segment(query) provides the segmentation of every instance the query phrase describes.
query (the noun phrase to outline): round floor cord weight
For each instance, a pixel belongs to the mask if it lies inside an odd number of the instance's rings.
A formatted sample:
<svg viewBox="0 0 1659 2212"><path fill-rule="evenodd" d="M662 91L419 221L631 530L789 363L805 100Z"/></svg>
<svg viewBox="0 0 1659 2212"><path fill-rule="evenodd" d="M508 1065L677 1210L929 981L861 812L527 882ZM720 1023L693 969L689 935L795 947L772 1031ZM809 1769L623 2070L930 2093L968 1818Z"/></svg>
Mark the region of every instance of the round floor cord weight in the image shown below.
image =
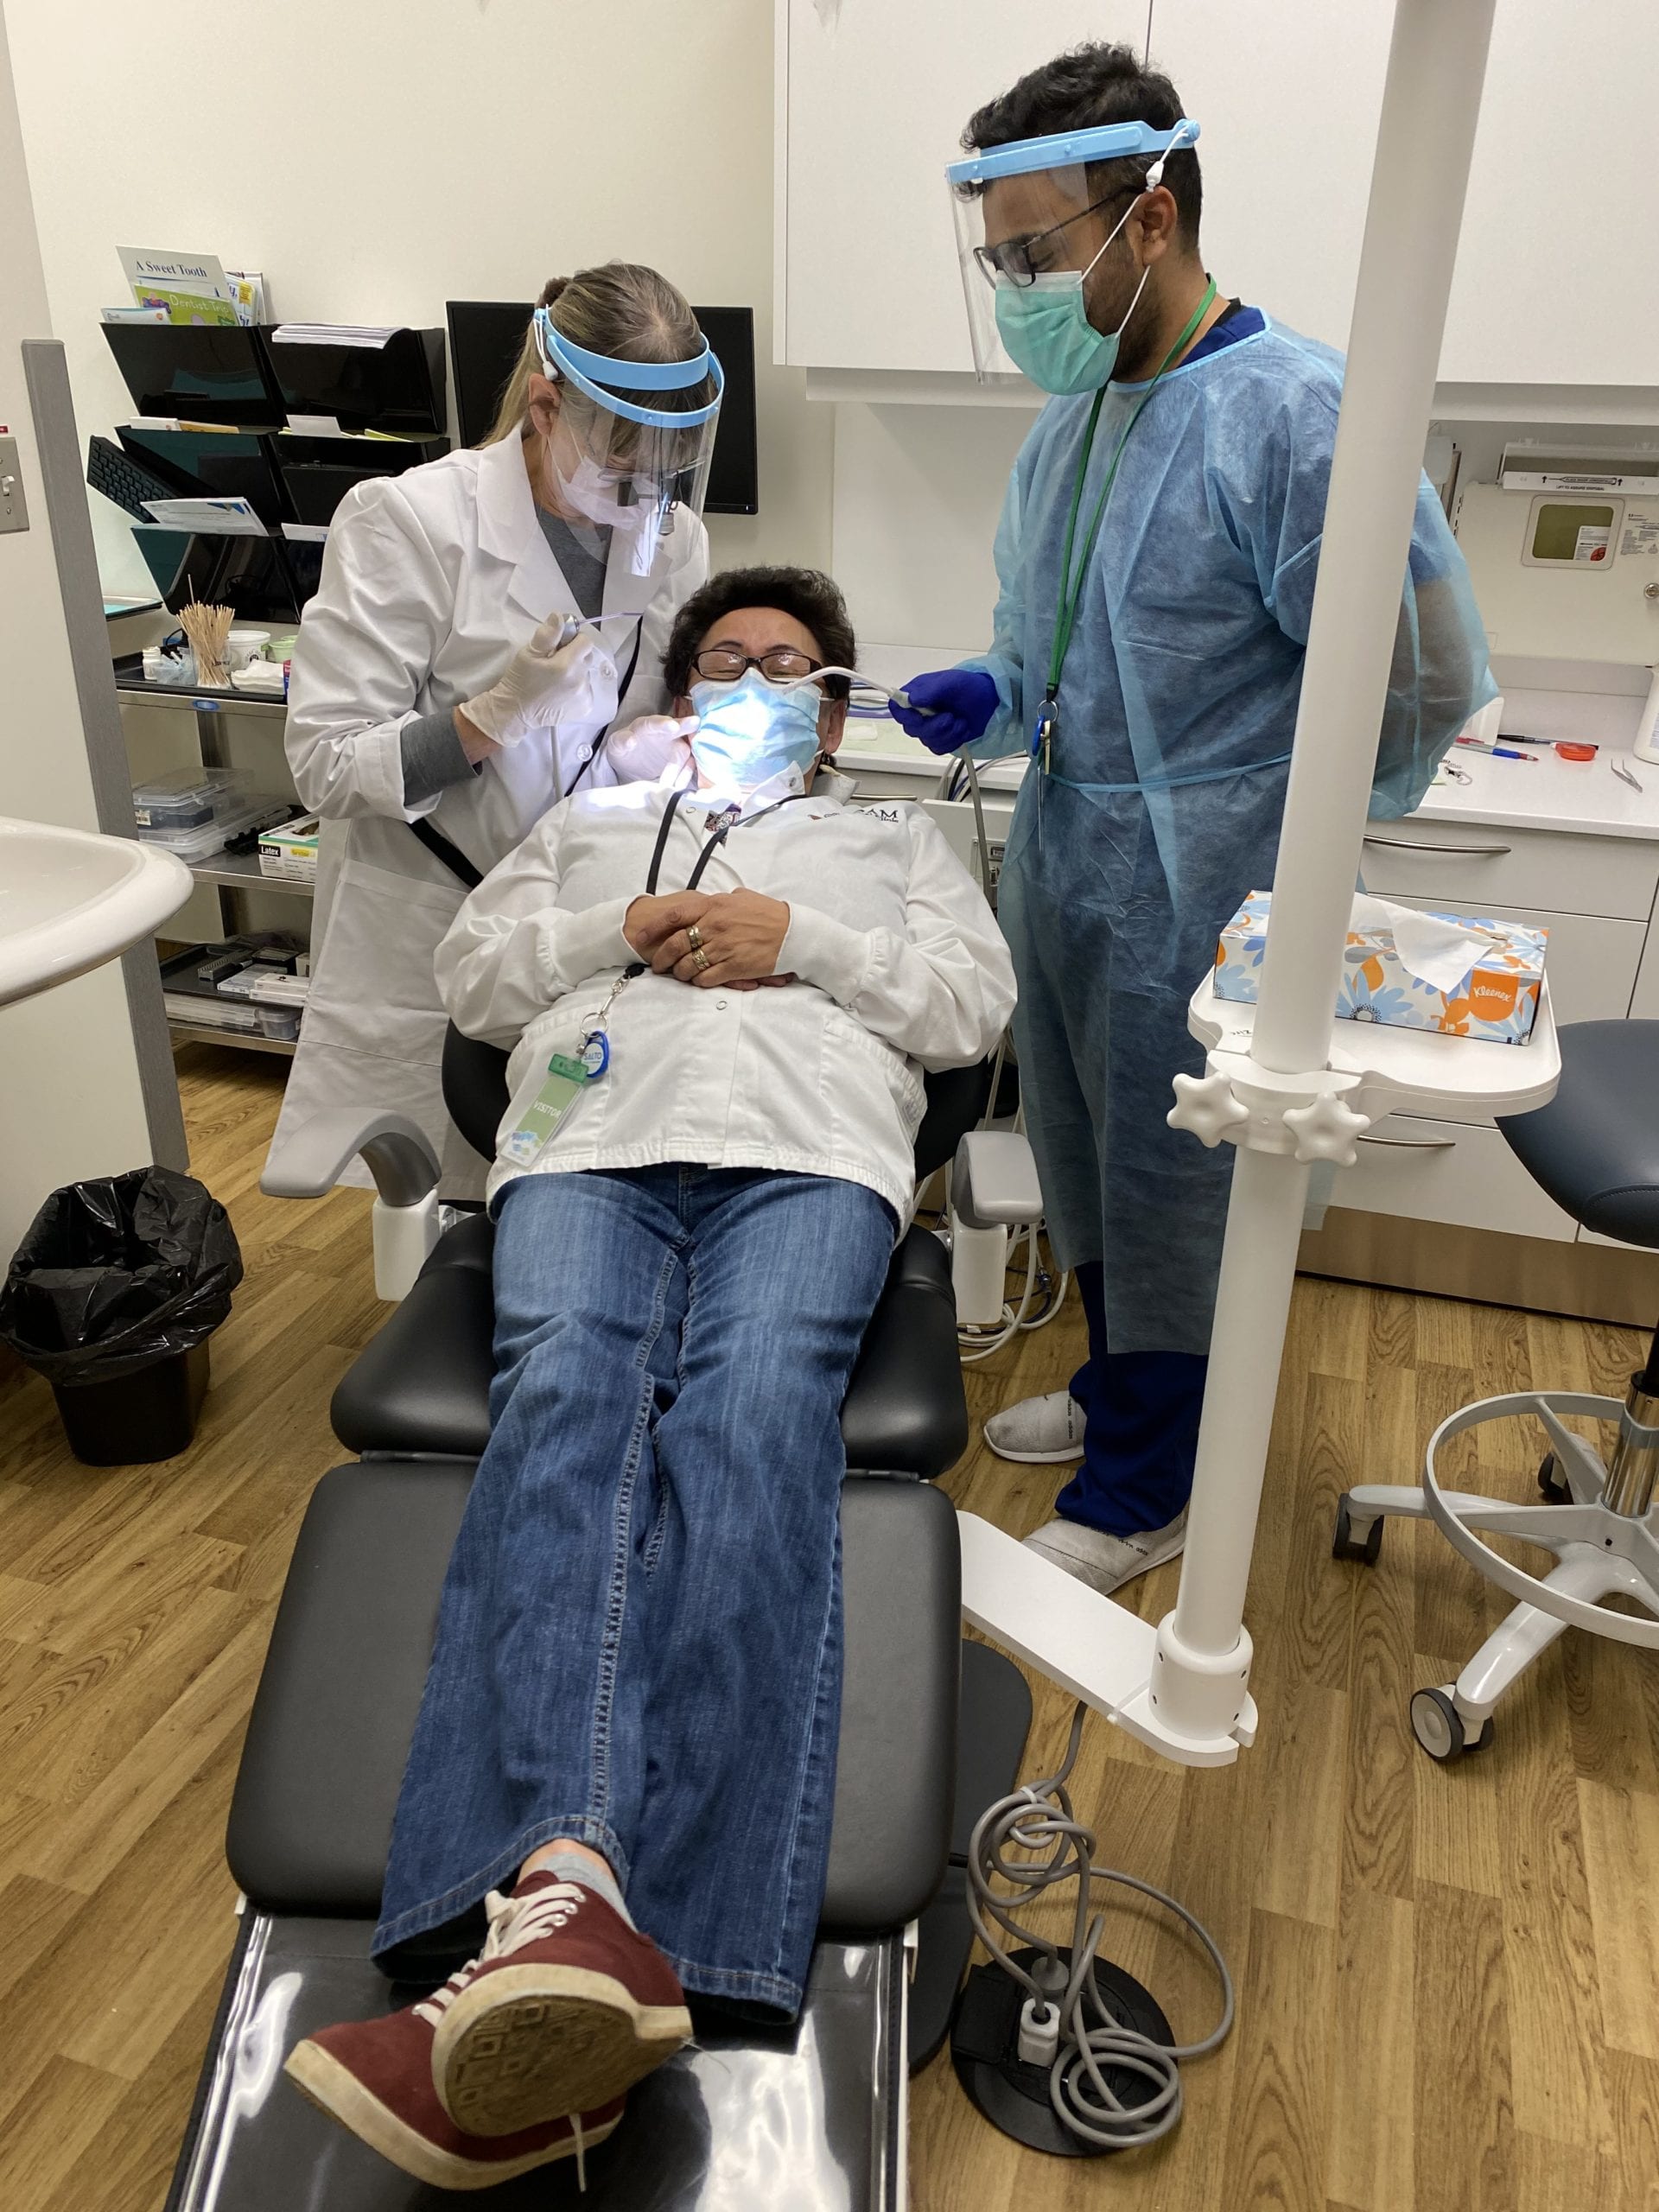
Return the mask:
<svg viewBox="0 0 1659 2212"><path fill-rule="evenodd" d="M1051 2094L1049 2065L1026 2063L1019 2056L1020 2018L1027 1992L994 1960L971 1970L958 1999L950 2036L952 2065L967 2097L992 2125L1027 2148L1061 2157L1099 2157L1130 2145L1095 2143L1073 2132L1055 2107ZM1096 1991L1104 2008L1122 2027L1167 2049L1175 2040L1167 2020L1150 1993L1123 1969L1098 1957L1092 1962ZM1124 2066L1107 2066L1107 2077L1122 2101L1133 2105L1147 2088ZM1008 1955L1028 1971L1039 1972L1049 1955L1028 1946ZM1057 1956L1070 1969L1071 1948L1061 1947Z"/></svg>
<svg viewBox="0 0 1659 2212"><path fill-rule="evenodd" d="M1080 1699L1073 1711L1065 1760L1057 1774L1026 1785L982 1813L970 1836L966 1866L969 1916L990 1960L969 1975L958 2000L951 2036L954 2068L971 2102L1000 2129L1029 2147L1061 2156L1093 2156L1154 2144L1179 2126L1185 2100L1179 2063L1213 2052L1229 2035L1235 2015L1235 1992L1225 1961L1210 1933L1180 1902L1138 1877L1095 1863L1096 1836L1074 1816L1066 1784L1075 1765L1088 1705ZM1119 1967L1098 1956L1105 1916L1095 1904L1095 1885L1128 1889L1173 1914L1209 1957L1222 1988L1221 2018L1203 2039L1181 2045L1152 1994ZM1070 1944L1059 1945L1020 1922L1014 1912L1067 1880L1077 1884ZM1028 1856L1009 1859L1010 1847Z"/></svg>

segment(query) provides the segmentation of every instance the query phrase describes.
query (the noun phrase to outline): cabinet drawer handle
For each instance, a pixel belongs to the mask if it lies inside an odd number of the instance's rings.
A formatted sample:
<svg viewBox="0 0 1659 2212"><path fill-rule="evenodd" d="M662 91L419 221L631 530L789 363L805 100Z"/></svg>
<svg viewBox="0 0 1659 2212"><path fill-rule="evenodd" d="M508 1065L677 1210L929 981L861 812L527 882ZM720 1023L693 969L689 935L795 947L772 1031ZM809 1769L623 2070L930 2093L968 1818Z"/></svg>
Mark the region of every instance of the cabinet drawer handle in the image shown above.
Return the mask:
<svg viewBox="0 0 1659 2212"><path fill-rule="evenodd" d="M1416 841L1369 835L1362 840L1366 845L1411 851L1433 853L1459 856L1497 857L1509 855L1513 849L1506 844L1455 844L1428 841Z"/></svg>
<svg viewBox="0 0 1659 2212"><path fill-rule="evenodd" d="M1411 1140L1368 1135L1362 1135L1357 1140L1360 1144L1391 1148L1418 1150L1440 1150L1455 1148L1457 1139L1437 1139Z"/></svg>

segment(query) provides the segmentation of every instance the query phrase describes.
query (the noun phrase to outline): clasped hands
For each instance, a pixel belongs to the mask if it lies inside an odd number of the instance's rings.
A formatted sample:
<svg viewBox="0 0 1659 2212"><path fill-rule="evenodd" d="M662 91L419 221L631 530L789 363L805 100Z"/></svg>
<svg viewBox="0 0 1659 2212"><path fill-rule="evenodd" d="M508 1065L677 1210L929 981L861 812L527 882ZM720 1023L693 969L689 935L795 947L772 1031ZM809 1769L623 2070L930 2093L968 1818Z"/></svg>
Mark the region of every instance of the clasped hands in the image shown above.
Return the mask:
<svg viewBox="0 0 1659 2212"><path fill-rule="evenodd" d="M793 982L794 975L774 972L791 918L789 904L747 889L712 894L696 891L633 899L626 911L622 929L628 942L653 970L699 987L751 989Z"/></svg>

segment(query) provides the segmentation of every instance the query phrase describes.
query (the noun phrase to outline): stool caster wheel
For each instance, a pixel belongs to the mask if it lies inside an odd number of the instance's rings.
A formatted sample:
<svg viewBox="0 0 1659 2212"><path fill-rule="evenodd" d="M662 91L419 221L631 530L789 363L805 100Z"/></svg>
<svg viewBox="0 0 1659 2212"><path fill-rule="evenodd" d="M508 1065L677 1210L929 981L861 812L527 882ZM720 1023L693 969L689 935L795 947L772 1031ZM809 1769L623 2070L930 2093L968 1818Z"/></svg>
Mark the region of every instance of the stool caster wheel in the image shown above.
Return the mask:
<svg viewBox="0 0 1659 2212"><path fill-rule="evenodd" d="M1437 1688L1417 1690L1410 1700L1409 1715L1413 1731L1421 1748L1437 1762L1446 1764L1486 1746L1493 1734L1491 1718L1483 1724L1478 1736L1471 1741L1465 1738L1465 1725L1450 1692Z"/></svg>
<svg viewBox="0 0 1659 2212"><path fill-rule="evenodd" d="M1553 1505L1566 1505L1573 1503L1573 1492L1561 1477L1560 1465L1556 1455L1552 1452L1544 1458L1537 1471L1537 1487L1545 1501Z"/></svg>
<svg viewBox="0 0 1659 2212"><path fill-rule="evenodd" d="M1371 1521L1363 1535L1356 1536L1353 1531L1348 1497L1345 1494L1338 1502L1332 1549L1333 1557L1375 1566L1379 1557L1384 1523L1383 1517L1380 1514Z"/></svg>

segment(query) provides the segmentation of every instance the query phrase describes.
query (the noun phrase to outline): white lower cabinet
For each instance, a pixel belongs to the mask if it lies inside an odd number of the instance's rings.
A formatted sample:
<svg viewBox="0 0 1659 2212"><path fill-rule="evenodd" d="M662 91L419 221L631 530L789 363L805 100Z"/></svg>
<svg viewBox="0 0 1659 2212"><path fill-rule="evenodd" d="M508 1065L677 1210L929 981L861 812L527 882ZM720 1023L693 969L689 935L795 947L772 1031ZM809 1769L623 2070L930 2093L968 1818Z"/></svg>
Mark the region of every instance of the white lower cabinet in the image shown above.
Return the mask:
<svg viewBox="0 0 1659 2212"><path fill-rule="evenodd" d="M1426 822L1409 817L1367 825L1361 864L1365 888L1378 896L1441 907L1463 914L1497 916L1529 909L1584 916L1611 917L1647 925L1659 884L1659 842L1441 821Z"/></svg>
<svg viewBox="0 0 1659 2212"><path fill-rule="evenodd" d="M1385 1117L1359 1141L1359 1165L1338 1173L1329 1202L1338 1207L1571 1243L1578 1232L1574 1220L1549 1200L1512 1154L1501 1134L1491 1126L1395 1115Z"/></svg>
<svg viewBox="0 0 1659 2212"><path fill-rule="evenodd" d="M1649 925L1659 865L1659 846L1648 841L1408 820L1370 825L1363 861L1366 887L1401 904L1515 920L1549 931L1547 966L1557 1023L1659 1015L1659 931ZM1360 1166L1338 1176L1331 1203L1342 1207L1562 1242L1609 1243L1582 1230L1542 1193L1489 1120L1446 1107L1438 1118L1393 1115L1362 1140Z"/></svg>

